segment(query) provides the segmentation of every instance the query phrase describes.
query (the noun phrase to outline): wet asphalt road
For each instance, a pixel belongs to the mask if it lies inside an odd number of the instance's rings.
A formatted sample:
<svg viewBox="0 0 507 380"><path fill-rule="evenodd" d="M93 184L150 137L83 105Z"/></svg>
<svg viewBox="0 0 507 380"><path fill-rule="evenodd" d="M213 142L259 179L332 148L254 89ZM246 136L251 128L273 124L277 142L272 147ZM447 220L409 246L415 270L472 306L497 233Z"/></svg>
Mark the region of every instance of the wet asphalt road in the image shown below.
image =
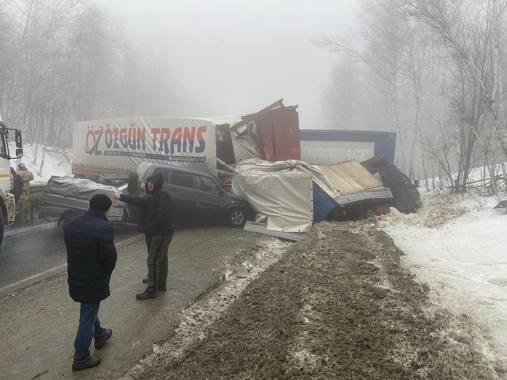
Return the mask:
<svg viewBox="0 0 507 380"><path fill-rule="evenodd" d="M40 226L31 230L10 236L6 236L0 248L0 288L4 287L55 267L66 262L66 253L62 228L55 226L40 229ZM120 227L115 229L115 239L117 242L133 236L137 233L136 229L131 227Z"/></svg>

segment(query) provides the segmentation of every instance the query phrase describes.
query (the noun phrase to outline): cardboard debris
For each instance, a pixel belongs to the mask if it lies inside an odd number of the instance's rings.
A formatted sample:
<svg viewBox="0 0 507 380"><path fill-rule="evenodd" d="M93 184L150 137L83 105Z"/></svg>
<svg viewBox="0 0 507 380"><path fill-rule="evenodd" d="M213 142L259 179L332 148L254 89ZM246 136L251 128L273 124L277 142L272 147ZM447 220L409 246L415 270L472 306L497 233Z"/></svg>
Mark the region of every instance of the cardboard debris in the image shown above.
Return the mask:
<svg viewBox="0 0 507 380"><path fill-rule="evenodd" d="M373 158L361 163L371 173L380 175L385 186L390 189L393 195L393 206L400 211L408 213L416 211L421 206L421 199L420 194L417 188L408 177L393 164L383 158Z"/></svg>

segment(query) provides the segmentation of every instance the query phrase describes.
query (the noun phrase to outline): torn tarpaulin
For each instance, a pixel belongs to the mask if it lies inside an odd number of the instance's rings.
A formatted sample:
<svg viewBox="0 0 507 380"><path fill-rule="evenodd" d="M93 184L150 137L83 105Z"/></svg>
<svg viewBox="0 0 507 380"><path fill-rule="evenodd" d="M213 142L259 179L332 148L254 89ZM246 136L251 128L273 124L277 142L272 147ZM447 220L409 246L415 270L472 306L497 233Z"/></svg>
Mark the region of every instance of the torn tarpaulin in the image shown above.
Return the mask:
<svg viewBox="0 0 507 380"><path fill-rule="evenodd" d="M233 180L233 191L248 200L257 212L267 216L267 229L276 231L289 232L307 232L313 224L314 216L313 189L314 182L333 199L337 196L329 182L317 167L295 160L272 162L256 160L248 160L239 164L236 169Z"/></svg>

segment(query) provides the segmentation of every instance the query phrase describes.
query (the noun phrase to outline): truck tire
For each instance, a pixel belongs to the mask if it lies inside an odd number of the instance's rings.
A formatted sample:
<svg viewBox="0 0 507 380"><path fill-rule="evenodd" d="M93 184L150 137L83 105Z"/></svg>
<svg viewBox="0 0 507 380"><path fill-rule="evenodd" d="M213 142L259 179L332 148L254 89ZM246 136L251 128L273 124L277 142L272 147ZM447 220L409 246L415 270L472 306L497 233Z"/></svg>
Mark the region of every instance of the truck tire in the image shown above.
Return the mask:
<svg viewBox="0 0 507 380"><path fill-rule="evenodd" d="M247 218L245 211L239 208L232 208L227 215L227 224L232 227L236 227L237 228L242 227L246 224Z"/></svg>

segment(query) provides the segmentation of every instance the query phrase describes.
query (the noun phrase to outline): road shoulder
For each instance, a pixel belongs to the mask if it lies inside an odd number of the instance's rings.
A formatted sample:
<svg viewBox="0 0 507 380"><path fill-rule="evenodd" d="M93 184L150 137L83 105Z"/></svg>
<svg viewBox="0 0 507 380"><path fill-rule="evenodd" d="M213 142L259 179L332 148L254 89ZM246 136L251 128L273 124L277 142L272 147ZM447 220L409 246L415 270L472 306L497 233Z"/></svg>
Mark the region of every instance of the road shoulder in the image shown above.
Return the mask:
<svg viewBox="0 0 507 380"><path fill-rule="evenodd" d="M238 250L251 247L259 237L241 231L222 228L208 228L177 232L169 250L169 270L168 291L157 299L141 302L135 300L135 293L144 289L140 281L146 274L146 250L144 241L140 239L119 247L117 268L113 274L111 286L112 295L101 304L100 318L105 326L113 329L113 339L100 353L103 363L96 369L73 375L77 378L89 379L112 378L122 375L136 360L152 350L152 344L169 335L179 319L179 313L209 288L213 288L223 275L224 262L237 254ZM47 379L71 377L70 365L72 361L73 343L78 320L79 305L70 300L65 275L62 273L10 293L0 299L0 334L3 343L0 349L0 366L4 379L30 378Z"/></svg>

